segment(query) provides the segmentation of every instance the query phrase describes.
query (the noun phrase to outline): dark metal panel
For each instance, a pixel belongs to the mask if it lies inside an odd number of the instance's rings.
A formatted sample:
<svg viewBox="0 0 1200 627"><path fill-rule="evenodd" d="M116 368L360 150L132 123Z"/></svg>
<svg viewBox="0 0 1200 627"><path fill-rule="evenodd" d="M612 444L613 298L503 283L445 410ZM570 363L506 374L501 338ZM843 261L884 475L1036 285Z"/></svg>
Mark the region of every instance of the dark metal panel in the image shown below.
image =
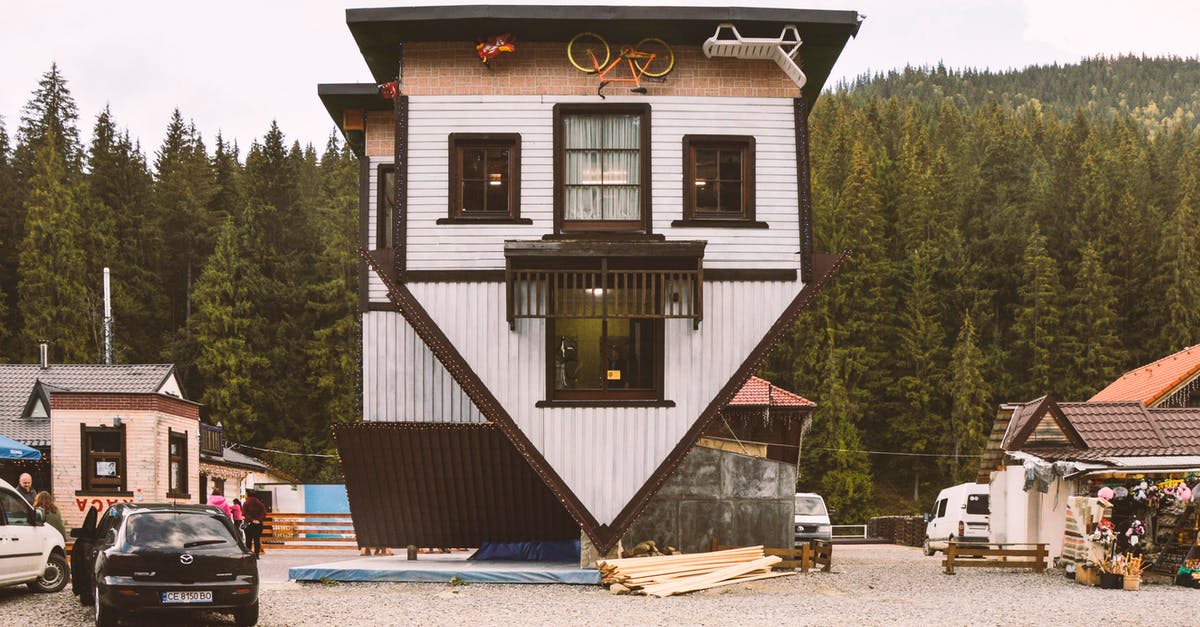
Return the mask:
<svg viewBox="0 0 1200 627"><path fill-rule="evenodd" d="M580 527L499 429L489 424L401 423L356 423L336 426L334 435L343 468L356 536L360 546L476 547L485 542L579 539Z"/></svg>

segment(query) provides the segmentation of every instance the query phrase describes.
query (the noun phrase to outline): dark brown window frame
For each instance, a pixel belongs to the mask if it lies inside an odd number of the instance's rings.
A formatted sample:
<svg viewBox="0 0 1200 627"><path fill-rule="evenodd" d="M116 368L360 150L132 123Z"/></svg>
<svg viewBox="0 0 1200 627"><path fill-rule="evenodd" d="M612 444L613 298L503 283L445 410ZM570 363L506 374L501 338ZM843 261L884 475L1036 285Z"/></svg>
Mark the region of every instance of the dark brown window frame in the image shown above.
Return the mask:
<svg viewBox="0 0 1200 627"><path fill-rule="evenodd" d="M515 133L451 133L448 137L448 216L437 220L436 224L532 224L532 220L520 217L521 134ZM508 172L509 176L508 211L507 216L462 213L461 193L462 185L460 178L461 149L472 147L496 148L503 147L509 150Z"/></svg>
<svg viewBox="0 0 1200 627"><path fill-rule="evenodd" d="M682 142L682 209L683 219L672 221L672 227L769 228L768 223L756 221L756 195L755 191L756 167L755 155L756 151L755 137L746 135L684 135ZM742 154L742 211L739 217L724 216L716 217L696 211L695 176L695 151L703 148L718 149L739 149Z"/></svg>
<svg viewBox="0 0 1200 627"><path fill-rule="evenodd" d="M188 479L189 475L188 460L188 436L186 431L176 432L169 428L168 433L167 467L168 479L168 487L167 496L177 498L191 498L188 492ZM182 446L180 455L172 455L170 448L174 442L180 442ZM179 477L172 477L171 466L171 461L179 461ZM179 478L181 490L171 490L171 483L173 478Z"/></svg>
<svg viewBox="0 0 1200 627"><path fill-rule="evenodd" d="M375 249L384 249L394 247L396 235L396 226L393 221L385 220L384 210L386 203L387 185L385 185L385 174L389 172L395 172L395 164L385 163L377 165L376 177L375 232ZM390 236L393 247L385 246L386 240L385 236Z"/></svg>
<svg viewBox="0 0 1200 627"><path fill-rule="evenodd" d="M673 407L675 402L665 400L665 318L633 318L639 320L650 320L654 330L654 353L652 357L654 390L588 390L564 391L556 389L555 376L554 347L556 343L556 325L558 318L548 316L545 320L545 399L536 403L537 407L571 406L622 407L650 406L655 407ZM601 337L607 339L607 327L608 317L599 317L602 327ZM547 294L550 303L554 302L553 294Z"/></svg>
<svg viewBox="0 0 1200 627"><path fill-rule="evenodd" d="M126 472L128 452L125 423L115 427L105 426L90 426L80 423L81 469L81 489L76 492L77 495L92 494L107 494L128 496L133 494L127 490L128 485ZM95 458L90 446L90 435L94 433L115 433L119 434L121 445L121 450L117 459L119 481L115 486L107 485L93 485L91 475L94 469ZM112 455L104 454L102 458Z"/></svg>
<svg viewBox="0 0 1200 627"><path fill-rule="evenodd" d="M590 103L557 103L553 109L553 148L554 152L553 171L554 234L602 234L617 237L626 237L630 235L648 235L652 234L651 169L651 109L649 104L635 103L596 104ZM636 221L568 221L563 218L565 207L563 166L565 159L563 129L563 121L566 116L592 114L596 115L619 114L640 114L639 174L641 219Z"/></svg>

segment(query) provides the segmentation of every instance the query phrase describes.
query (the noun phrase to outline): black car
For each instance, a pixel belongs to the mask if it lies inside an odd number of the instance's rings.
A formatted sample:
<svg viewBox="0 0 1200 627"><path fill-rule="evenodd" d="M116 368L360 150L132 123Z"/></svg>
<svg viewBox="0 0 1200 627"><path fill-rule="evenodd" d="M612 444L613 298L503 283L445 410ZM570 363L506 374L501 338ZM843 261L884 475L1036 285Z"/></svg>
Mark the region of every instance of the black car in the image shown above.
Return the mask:
<svg viewBox="0 0 1200 627"><path fill-rule="evenodd" d="M76 540L72 553L73 589L83 604L95 604L97 625L115 625L123 614L147 611L163 612L204 610L233 613L238 626L257 623L259 578L256 557L241 543L229 519L219 508L202 505L121 503L113 505L99 519L90 511L83 527L71 531Z"/></svg>

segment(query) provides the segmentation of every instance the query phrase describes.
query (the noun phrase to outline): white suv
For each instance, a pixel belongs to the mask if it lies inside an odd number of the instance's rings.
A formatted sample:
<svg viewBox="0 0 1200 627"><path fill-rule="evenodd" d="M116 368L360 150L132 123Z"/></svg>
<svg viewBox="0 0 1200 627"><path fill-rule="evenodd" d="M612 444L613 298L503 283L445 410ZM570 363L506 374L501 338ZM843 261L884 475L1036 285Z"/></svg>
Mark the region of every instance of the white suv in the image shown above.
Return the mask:
<svg viewBox="0 0 1200 627"><path fill-rule="evenodd" d="M32 508L7 481L0 479L0 587L25 583L31 590L52 593L63 589L67 583L69 573L62 535L52 526L45 524L44 512Z"/></svg>

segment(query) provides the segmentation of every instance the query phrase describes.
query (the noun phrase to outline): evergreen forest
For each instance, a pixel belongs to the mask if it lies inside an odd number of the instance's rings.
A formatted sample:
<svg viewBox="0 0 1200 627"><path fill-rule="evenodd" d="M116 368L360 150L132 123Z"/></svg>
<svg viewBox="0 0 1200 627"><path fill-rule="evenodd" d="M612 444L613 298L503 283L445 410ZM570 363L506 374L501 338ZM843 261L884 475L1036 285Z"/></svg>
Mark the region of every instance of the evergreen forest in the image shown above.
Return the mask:
<svg viewBox="0 0 1200 627"><path fill-rule="evenodd" d="M1200 140L1200 60L1097 57L1074 64L1006 72L913 68L861 78L823 93L811 117L816 250L853 250L850 261L770 358L761 375L820 404L802 445L800 487L824 493L840 522L859 523L871 515L922 512L939 488L973 478L998 405L1053 394L1062 400L1085 400L1123 371L1200 342ZM203 403L206 422L222 424L232 442L300 455L254 454L305 481L339 481L330 434L332 422L359 420L359 338L356 290L357 160L335 133L321 149L291 141L274 123L244 150L233 141L201 137L183 112L176 110L161 146L146 149L120 125L119 112L97 111L93 127L83 129L65 77L53 65L32 93L10 137L0 119L0 362L34 362L37 340L48 339L53 362L93 363L101 360L100 268L112 267L117 363L173 362L189 397Z"/></svg>

